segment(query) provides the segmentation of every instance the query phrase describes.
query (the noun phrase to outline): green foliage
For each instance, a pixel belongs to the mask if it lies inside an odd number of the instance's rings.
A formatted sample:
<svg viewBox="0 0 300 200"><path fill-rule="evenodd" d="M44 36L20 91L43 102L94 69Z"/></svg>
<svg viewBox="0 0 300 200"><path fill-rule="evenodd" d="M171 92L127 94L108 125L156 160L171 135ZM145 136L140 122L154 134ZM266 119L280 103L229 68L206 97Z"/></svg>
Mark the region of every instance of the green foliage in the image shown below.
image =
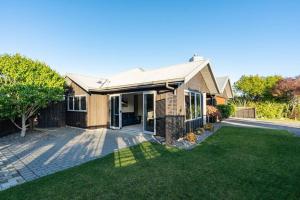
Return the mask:
<svg viewBox="0 0 300 200"><path fill-rule="evenodd" d="M0 56L0 74L4 75L5 79L9 80L10 83L26 84L47 87L54 87L63 88L65 82L63 78L59 74L53 70L47 65L44 63L27 58L18 54L12 55L5 54Z"/></svg>
<svg viewBox="0 0 300 200"><path fill-rule="evenodd" d="M14 55L6 55L8 54L0 56L0 118L4 119L8 118L12 120L18 117L22 117L22 131L25 135L25 121L35 114L38 109L46 106L49 102L61 100L64 93L64 87L65 81L61 76L44 63L27 58L18 54Z"/></svg>
<svg viewBox="0 0 300 200"><path fill-rule="evenodd" d="M272 98L272 89L276 84L278 81L282 79L282 77L277 75L273 76L269 76L265 77L257 75L252 75L248 76L244 75L234 84L236 91L242 94L242 96L246 97L247 99L256 100Z"/></svg>
<svg viewBox="0 0 300 200"><path fill-rule="evenodd" d="M222 105L217 105L217 109L220 111L222 118L227 118L231 116L235 113L235 106L233 104L229 104L225 105L226 104Z"/></svg>
<svg viewBox="0 0 300 200"><path fill-rule="evenodd" d="M23 114L27 114L27 118L33 115L38 109L47 105L49 101L58 101L62 99L62 94L63 90L61 88L53 87L52 88L48 87L42 87L34 85L16 84L5 84L0 87L0 118L14 118L19 117Z"/></svg>
<svg viewBox="0 0 300 200"><path fill-rule="evenodd" d="M258 118L278 119L282 118L290 116L289 115L289 113L288 104L284 103L274 102L267 101L263 102L248 102L247 105L249 107L255 107L256 109L256 113Z"/></svg>

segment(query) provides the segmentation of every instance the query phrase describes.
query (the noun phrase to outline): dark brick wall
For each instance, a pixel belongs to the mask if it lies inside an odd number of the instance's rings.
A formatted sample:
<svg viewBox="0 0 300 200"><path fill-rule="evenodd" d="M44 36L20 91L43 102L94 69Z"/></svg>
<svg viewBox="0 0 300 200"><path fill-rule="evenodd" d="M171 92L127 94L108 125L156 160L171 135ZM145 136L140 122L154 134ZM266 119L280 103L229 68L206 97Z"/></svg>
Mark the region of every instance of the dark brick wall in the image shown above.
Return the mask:
<svg viewBox="0 0 300 200"><path fill-rule="evenodd" d="M203 126L203 118L197 118L199 119L192 120L185 122L185 134L191 132L192 132Z"/></svg>
<svg viewBox="0 0 300 200"><path fill-rule="evenodd" d="M163 137L165 137L165 121L166 101L165 99L161 99L156 101L156 135Z"/></svg>
<svg viewBox="0 0 300 200"><path fill-rule="evenodd" d="M166 93L166 107L165 126L165 133L166 143L169 144L173 144L174 140L175 140L183 136L185 132L184 120L184 116L178 115L177 114L177 97L173 92L170 92Z"/></svg>
<svg viewBox="0 0 300 200"><path fill-rule="evenodd" d="M166 137L166 143L169 144L173 144L175 140L179 139L179 138L184 136L185 132L184 119L186 118L183 116L169 116L169 115L165 117L165 122L166 134L165 139Z"/></svg>

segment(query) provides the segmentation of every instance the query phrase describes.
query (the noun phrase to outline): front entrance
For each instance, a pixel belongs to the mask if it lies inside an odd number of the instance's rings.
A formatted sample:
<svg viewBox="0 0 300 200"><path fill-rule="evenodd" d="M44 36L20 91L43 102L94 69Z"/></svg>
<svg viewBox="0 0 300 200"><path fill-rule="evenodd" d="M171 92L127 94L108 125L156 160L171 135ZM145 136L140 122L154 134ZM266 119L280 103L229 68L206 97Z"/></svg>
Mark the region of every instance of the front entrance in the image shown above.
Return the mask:
<svg viewBox="0 0 300 200"><path fill-rule="evenodd" d="M124 127L126 129L146 133L155 134L155 127L156 123L155 116L155 97L156 93L153 91L142 92L125 93L114 95L110 95L109 100L110 98L110 128L115 129L120 129Z"/></svg>

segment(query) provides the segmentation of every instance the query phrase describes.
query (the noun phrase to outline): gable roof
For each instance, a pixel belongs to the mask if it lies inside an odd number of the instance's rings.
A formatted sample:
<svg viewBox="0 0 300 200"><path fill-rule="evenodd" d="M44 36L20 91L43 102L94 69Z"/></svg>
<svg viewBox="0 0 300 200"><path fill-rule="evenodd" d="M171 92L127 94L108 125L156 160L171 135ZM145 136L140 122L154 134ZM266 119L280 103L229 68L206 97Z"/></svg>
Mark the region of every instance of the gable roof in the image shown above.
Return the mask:
<svg viewBox="0 0 300 200"><path fill-rule="evenodd" d="M230 89L230 93L232 93L228 95L230 99L231 98L233 97L233 93L229 77L227 76L223 76L221 77L216 77L216 81L221 95L222 94L223 94L227 85L228 83L229 85Z"/></svg>
<svg viewBox="0 0 300 200"><path fill-rule="evenodd" d="M137 68L120 73L106 78L100 78L89 76L74 74L69 74L65 75L87 91L103 91L116 88L129 87L140 86L144 85L157 84L169 82L188 82L194 75L200 71L209 64L209 61L205 59L200 60L179 64L169 66L151 70L145 70L141 68Z"/></svg>

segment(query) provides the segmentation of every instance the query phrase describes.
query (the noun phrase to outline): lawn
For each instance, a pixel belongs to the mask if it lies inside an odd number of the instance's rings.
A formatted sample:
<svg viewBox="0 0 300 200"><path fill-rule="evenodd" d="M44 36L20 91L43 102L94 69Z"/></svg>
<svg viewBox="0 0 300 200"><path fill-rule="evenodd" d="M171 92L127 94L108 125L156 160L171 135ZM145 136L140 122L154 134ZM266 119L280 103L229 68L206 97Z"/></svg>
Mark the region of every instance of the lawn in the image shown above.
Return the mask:
<svg viewBox="0 0 300 200"><path fill-rule="evenodd" d="M268 129L264 129L232 127L223 127L199 146L189 151L180 150L152 143L143 143L137 146L121 150L105 157L46 177L11 188L0 193L1 199L91 199L214 199L300 199L300 137L295 137L287 132Z"/></svg>

